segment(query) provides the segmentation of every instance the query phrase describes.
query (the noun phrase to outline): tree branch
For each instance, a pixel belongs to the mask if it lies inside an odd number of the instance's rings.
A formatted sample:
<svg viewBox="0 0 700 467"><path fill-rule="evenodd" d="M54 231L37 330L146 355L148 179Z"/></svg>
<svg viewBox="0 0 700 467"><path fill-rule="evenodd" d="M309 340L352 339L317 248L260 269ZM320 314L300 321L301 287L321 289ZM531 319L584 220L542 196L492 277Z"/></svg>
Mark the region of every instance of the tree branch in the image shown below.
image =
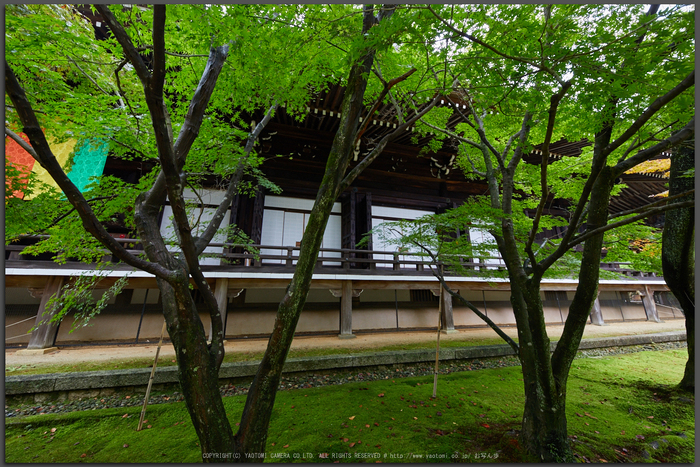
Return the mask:
<svg viewBox="0 0 700 467"><path fill-rule="evenodd" d="M435 17L452 31L458 35L467 39L472 42L480 45L485 48L502 57L518 62L530 65L553 76L559 83L563 85L564 81L558 73L537 60L513 56L503 53L492 46L484 42L472 35L459 30L450 24L433 10L429 4L426 7Z"/></svg>
<svg viewBox="0 0 700 467"><path fill-rule="evenodd" d="M124 28L117 20L106 4L96 4L95 7L100 13L103 19L123 49L127 57L132 64L139 78L145 87L150 78L151 74L138 52Z"/></svg>
<svg viewBox="0 0 700 467"><path fill-rule="evenodd" d="M75 65L78 69L86 77L103 93L108 96L112 96L110 94L101 87L99 85L95 80L86 73L74 59L69 56L67 56L68 60Z"/></svg>
<svg viewBox="0 0 700 467"><path fill-rule="evenodd" d="M635 166L657 155L663 151L678 144L694 135L695 127L695 116L693 116L687 124L680 130L668 138L647 149L641 151L635 155L617 164L613 169L613 173L617 176L621 175Z"/></svg>
<svg viewBox="0 0 700 467"><path fill-rule="evenodd" d="M654 100L644 112L637 118L633 124L614 141L608 145L603 150L603 154L607 156L637 133L642 126L646 123L664 106L688 89L694 86L694 81L695 69L690 74L683 79L680 83L663 95Z"/></svg>
<svg viewBox="0 0 700 467"><path fill-rule="evenodd" d="M122 89L121 82L119 77L119 73L123 67L128 62L124 59L117 67L115 70L115 76L117 87L121 95L124 99L136 124L137 132L137 136L141 133L139 120L136 115L134 111L128 98Z"/></svg>
<svg viewBox="0 0 700 467"><path fill-rule="evenodd" d="M23 149L31 155L35 160L39 160L39 157L30 144L29 144L22 138L11 130L6 126L5 129L5 134L9 136L13 140Z"/></svg>
<svg viewBox="0 0 700 467"><path fill-rule="evenodd" d="M339 185L337 193L338 195L344 191L364 169L372 163L381 153L386 145L397 137L435 106L441 100L438 94L426 107L411 118L402 125L397 127L393 132L384 136L370 153L346 175Z"/></svg>
<svg viewBox="0 0 700 467"><path fill-rule="evenodd" d="M244 152L239 161L235 172L229 183L228 187L223 199L202 235L196 240L195 247L198 255L202 253L206 247L212 240L222 221L236 193L239 184L247 164L247 157L252 150L255 142L271 119L273 114L279 106L276 102L274 105L270 107L265 115L248 137Z"/></svg>
<svg viewBox="0 0 700 467"><path fill-rule="evenodd" d="M355 140L356 145L366 130L368 125L374 114L384 98L392 87L400 82L405 80L413 74L416 70L416 68L413 68L404 74L387 82L383 80L382 81L384 85L383 89L379 96L365 118L364 123L360 130L357 133Z"/></svg>
<svg viewBox="0 0 700 467"><path fill-rule="evenodd" d="M436 272L439 268L434 268L431 264L431 270L442 286L451 296L457 298L462 303L469 308L490 327L515 351L516 355L519 355L519 345L516 343L491 320L470 302L447 286L442 273ZM439 260L431 250L418 242L414 240L411 242L423 250L427 254L430 256L434 264L439 264Z"/></svg>
<svg viewBox="0 0 700 467"><path fill-rule="evenodd" d="M637 212L663 204L676 199L691 195L696 191L694 189L686 192L669 197L663 198L659 200L644 206L630 210L619 212L612 215L608 216L608 220L636 213Z"/></svg>
<svg viewBox="0 0 700 467"><path fill-rule="evenodd" d="M177 139L174 144L174 152L179 169L184 165L185 159L200 130L204 114L218 79L228 55L229 46L227 45L210 49L209 58L194 95L192 99L179 134Z"/></svg>
<svg viewBox="0 0 700 467"><path fill-rule="evenodd" d="M535 239L536 233L539 227L539 223L544 209L545 204L549 196L549 190L547 180L547 170L550 154L549 149L553 133L558 106L560 102L572 84L571 80L568 80L555 95L551 96L550 101L550 107L548 113L548 122L544 142L542 148L542 153L540 173L541 195L541 199L536 211L529 237L526 243L525 250L533 266L536 265L535 255L532 250L532 245Z"/></svg>
<svg viewBox="0 0 700 467"><path fill-rule="evenodd" d="M610 224L598 228L587 232L577 237L575 237L566 245L568 250L590 238L621 226L627 225L653 215L678 208L692 207L695 205L694 201L690 201L682 202L646 210L635 216Z"/></svg>
<svg viewBox="0 0 700 467"><path fill-rule="evenodd" d="M81 193L64 172L52 152L39 123L27 98L13 71L5 61L5 84L6 92L16 107L18 115L24 127L23 131L28 137L34 150L31 154L52 177L64 193L69 202L75 207L83 223L84 228L121 260L128 264L155 275L165 280L169 280L173 277L173 273L160 265L143 260L131 254L107 232L99 221Z"/></svg>

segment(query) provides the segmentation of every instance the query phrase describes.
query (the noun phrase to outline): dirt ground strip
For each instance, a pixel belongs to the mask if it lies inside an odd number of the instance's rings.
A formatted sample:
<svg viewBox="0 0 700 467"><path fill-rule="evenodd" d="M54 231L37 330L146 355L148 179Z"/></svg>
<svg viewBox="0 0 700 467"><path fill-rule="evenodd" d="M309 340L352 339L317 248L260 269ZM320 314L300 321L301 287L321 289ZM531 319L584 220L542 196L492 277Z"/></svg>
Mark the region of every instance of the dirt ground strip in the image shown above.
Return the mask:
<svg viewBox="0 0 700 467"><path fill-rule="evenodd" d="M40 355L17 355L17 349L6 350L5 355L6 366L16 366L26 364L65 364L94 361L123 360L134 358L154 358L157 346L157 340L149 343L134 345L103 345L72 347L60 347L56 352ZM336 336L300 336L295 338L292 344L292 349L305 349L326 348L345 349L349 352L361 352L384 346L435 341L436 331L397 331L399 332L359 333L355 339L340 339ZM685 330L685 319L674 319L659 323L644 321L631 321L608 324L604 326L587 325L583 337L590 338L657 333L664 332ZM229 339L224 347L227 353L244 353L265 351L268 338ZM497 334L489 328L461 329L454 333L441 335L441 342L450 341L467 341L479 339L498 338ZM553 341L558 340L563 330L563 325L547 326L548 334ZM174 350L171 344L164 344L160 352L160 358L174 357ZM512 337L517 337L516 327L507 327L503 330Z"/></svg>

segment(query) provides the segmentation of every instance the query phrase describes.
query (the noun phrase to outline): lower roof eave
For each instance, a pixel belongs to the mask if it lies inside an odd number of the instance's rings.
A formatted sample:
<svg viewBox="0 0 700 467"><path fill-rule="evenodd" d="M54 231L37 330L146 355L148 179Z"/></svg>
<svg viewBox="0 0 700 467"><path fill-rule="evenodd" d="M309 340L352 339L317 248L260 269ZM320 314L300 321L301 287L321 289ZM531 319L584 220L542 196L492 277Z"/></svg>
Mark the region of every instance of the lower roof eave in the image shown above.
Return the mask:
<svg viewBox="0 0 700 467"><path fill-rule="evenodd" d="M437 285L438 279L431 275L392 274L388 275L375 274L329 273L315 273L312 281L326 285L339 284L343 281L353 281L358 288L391 288L386 286L393 283L400 288L408 288L409 284L420 284L430 289ZM269 287L292 279L293 273L268 272L204 271L204 275L209 279L231 279L244 281L248 288L259 282L262 287L266 282ZM604 279L599 281L599 288L603 290L634 290L642 286L653 286L653 288L668 290L662 277L639 277L612 280ZM465 276L449 276L445 279L450 285L454 284L455 288L487 288L507 290L509 282L508 278L496 278ZM12 276L62 276L66 277L83 275L90 270L82 269L5 268L6 279ZM543 279L541 285L542 290L574 290L579 282L574 279ZM152 274L139 270L116 269L103 272L104 276L110 278L122 277L127 275L131 278L155 278Z"/></svg>

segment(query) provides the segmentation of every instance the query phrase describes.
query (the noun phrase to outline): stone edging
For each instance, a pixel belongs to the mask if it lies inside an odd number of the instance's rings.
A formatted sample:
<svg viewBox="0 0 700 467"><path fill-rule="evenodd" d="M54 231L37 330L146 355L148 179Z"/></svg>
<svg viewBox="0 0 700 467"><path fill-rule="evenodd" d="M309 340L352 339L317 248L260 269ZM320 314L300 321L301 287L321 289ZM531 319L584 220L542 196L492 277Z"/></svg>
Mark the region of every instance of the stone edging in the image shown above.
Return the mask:
<svg viewBox="0 0 700 467"><path fill-rule="evenodd" d="M12 396L69 391L142 386L146 386L151 372L151 368L115 370L18 376L5 376L5 395ZM410 350L408 351L390 351L378 353L344 354L320 357L290 358L285 362L284 373L291 373L326 370L338 370L377 366L384 366L435 361L435 350ZM682 331L591 339L585 339L580 342L579 350L609 347L639 345L686 340L686 332ZM440 361L478 359L514 355L514 351L507 345L451 348L440 349ZM259 362L227 363L223 364L220 370L220 379L251 377L255 375ZM159 367L154 377L154 384L178 383L177 366ZM556 342L551 342L552 350L556 347Z"/></svg>

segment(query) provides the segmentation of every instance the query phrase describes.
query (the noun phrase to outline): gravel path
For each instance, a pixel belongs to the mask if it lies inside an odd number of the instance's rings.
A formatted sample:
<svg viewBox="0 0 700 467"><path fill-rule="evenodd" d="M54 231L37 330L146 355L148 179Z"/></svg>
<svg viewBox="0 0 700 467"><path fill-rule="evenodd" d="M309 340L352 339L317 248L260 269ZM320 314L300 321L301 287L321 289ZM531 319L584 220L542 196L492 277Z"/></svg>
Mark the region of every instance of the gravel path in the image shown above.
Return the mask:
<svg viewBox="0 0 700 467"><path fill-rule="evenodd" d="M360 381L372 381L385 379L433 375L433 365L429 363L364 372L352 371L312 375L291 375L282 377L280 390L286 390L334 385ZM31 415L51 413L65 413L75 411L138 406L142 406L144 396L116 394L111 396L63 402L50 402L39 404L5 405L5 419ZM451 362L440 365L440 375L463 371L472 371L487 368L507 367L520 365L516 357L511 356L474 360L466 362ZM589 358L637 352L647 350L663 350L687 348L686 342L671 342L667 343L594 349L579 351L577 358ZM178 391L149 397L149 405L183 401L183 396ZM235 386L230 384L221 387L222 396L246 394L248 390L248 385Z"/></svg>
<svg viewBox="0 0 700 467"><path fill-rule="evenodd" d="M59 346L58 352L41 355L18 355L17 348L5 350L5 366L67 364L86 362L115 361L142 358L154 359L158 341L140 344L109 345L70 347ZM402 331L393 332L360 332L355 339L340 339L335 335L307 336L295 336L291 346L291 350L302 350L323 348L332 349L343 349L352 353L370 351L378 347L403 344L435 342L435 331ZM685 319L670 319L660 323L644 321L611 322L603 326L587 325L584 330L583 339L615 336L645 334L685 330ZM268 342L268 337L229 339L225 345L225 354L264 352ZM494 331L487 327L470 327L451 334L442 334L441 341L459 341L466 342L492 338L501 340ZM551 340L558 340L563 330L563 325L547 325L547 332ZM172 344L165 343L160 352L160 358L174 358L175 354ZM513 326L503 326L503 331L513 338L517 338L517 329Z"/></svg>

